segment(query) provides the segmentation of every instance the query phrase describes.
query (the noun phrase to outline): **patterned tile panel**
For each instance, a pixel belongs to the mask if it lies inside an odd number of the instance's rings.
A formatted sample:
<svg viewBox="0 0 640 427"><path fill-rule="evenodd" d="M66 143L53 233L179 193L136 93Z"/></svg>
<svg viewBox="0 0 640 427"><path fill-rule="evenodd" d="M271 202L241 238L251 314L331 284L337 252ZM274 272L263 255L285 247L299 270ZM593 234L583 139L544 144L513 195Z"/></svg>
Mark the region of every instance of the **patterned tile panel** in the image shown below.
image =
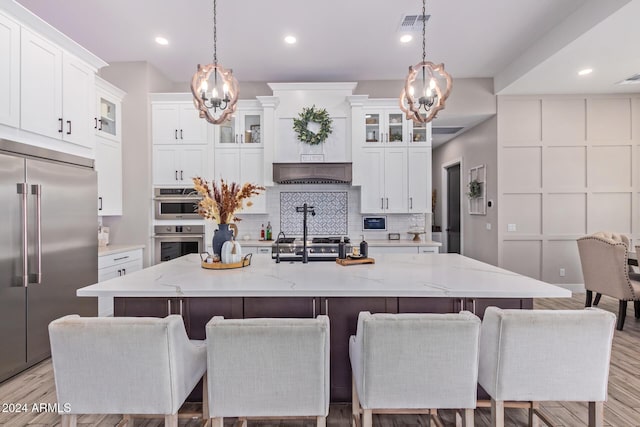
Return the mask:
<svg viewBox="0 0 640 427"><path fill-rule="evenodd" d="M329 235L348 235L348 192L280 192L280 229L287 235L303 235L303 212L296 212L296 207L302 206L305 202L310 206L314 207L315 215L308 215L308 235L312 236Z"/></svg>

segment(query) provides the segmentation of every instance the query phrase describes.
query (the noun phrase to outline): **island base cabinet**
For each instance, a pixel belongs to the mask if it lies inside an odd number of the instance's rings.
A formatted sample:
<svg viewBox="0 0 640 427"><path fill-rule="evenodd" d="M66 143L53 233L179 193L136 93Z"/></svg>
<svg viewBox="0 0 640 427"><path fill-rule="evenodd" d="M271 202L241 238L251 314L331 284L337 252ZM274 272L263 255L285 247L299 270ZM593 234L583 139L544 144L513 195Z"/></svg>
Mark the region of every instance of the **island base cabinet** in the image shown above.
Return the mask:
<svg viewBox="0 0 640 427"><path fill-rule="evenodd" d="M244 318L314 318L319 312L318 308L319 298L293 297L244 297Z"/></svg>
<svg viewBox="0 0 640 427"><path fill-rule="evenodd" d="M215 316L222 316L227 319L239 319L243 318L243 297L231 298L200 297L198 298L187 298L189 331L188 332L189 338L195 340L202 340L206 339L206 324Z"/></svg>
<svg viewBox="0 0 640 427"><path fill-rule="evenodd" d="M482 319L485 311L487 307L494 306L504 309L533 309L533 299L505 298L412 298L401 298L398 298L398 313L456 313L464 310L472 312Z"/></svg>
<svg viewBox="0 0 640 427"><path fill-rule="evenodd" d="M349 337L356 334L358 316L361 311L368 311L372 313L397 313L397 298L367 297L337 297L333 298L321 298L320 314L328 315L330 323L330 402L351 402L351 366L349 356Z"/></svg>

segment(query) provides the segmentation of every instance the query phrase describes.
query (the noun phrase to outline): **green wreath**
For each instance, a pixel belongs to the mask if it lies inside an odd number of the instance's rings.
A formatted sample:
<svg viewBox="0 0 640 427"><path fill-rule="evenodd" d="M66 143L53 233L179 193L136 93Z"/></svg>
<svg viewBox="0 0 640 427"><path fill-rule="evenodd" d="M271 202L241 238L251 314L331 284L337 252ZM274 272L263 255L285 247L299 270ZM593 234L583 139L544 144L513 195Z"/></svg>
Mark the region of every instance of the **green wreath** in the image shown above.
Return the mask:
<svg viewBox="0 0 640 427"><path fill-rule="evenodd" d="M293 119L294 123L293 130L297 133L297 137L301 142L313 145L319 144L325 141L332 132L332 121L326 109L316 109L314 104L311 108L304 108L298 119ZM313 131L308 128L309 123L316 123L320 126L318 131L314 133Z"/></svg>

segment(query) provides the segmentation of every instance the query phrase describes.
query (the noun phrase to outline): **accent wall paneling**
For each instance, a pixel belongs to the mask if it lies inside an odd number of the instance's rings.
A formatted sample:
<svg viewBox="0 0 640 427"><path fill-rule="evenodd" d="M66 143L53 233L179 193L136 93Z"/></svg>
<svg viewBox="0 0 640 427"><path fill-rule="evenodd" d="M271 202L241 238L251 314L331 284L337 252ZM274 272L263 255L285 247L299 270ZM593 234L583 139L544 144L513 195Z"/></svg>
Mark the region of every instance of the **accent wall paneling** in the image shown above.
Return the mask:
<svg viewBox="0 0 640 427"><path fill-rule="evenodd" d="M602 230L625 233L635 240L640 239L640 227L636 219L640 214L640 140L637 136L640 129L640 95L498 96L498 247L500 266L553 283L579 284L583 282L577 249L576 238Z"/></svg>

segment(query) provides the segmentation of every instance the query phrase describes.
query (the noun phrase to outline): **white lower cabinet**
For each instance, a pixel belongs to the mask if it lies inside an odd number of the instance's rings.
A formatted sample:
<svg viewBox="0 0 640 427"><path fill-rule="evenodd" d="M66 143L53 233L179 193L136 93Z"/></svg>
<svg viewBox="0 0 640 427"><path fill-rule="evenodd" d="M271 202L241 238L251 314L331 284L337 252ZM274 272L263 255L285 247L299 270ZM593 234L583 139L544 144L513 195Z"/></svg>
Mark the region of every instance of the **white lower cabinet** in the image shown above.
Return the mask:
<svg viewBox="0 0 640 427"><path fill-rule="evenodd" d="M98 257L98 282L102 282L111 279L129 274L143 269L143 249L141 248L106 255L102 255ZM113 298L107 297L100 297L98 301L98 316L113 316Z"/></svg>
<svg viewBox="0 0 640 427"><path fill-rule="evenodd" d="M374 257L377 255L392 254L405 254L428 253L439 253L439 247L435 246L417 246L413 245L403 246L373 246L369 245L368 250L368 255Z"/></svg>

